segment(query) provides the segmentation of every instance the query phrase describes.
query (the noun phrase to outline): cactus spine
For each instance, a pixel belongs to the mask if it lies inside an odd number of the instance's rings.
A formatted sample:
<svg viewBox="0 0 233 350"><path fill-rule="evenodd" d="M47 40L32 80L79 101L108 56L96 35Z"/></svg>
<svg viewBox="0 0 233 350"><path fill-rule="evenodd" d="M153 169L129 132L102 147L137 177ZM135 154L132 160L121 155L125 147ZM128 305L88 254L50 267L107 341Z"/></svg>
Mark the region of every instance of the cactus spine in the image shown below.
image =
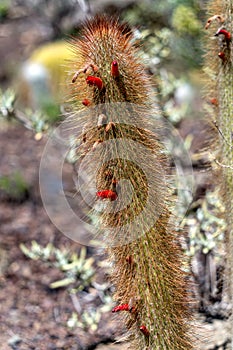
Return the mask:
<svg viewBox="0 0 233 350"><path fill-rule="evenodd" d="M99 215L99 236L104 231L104 240L112 266L112 280L116 288L115 297L117 305L112 312L118 312L127 327L132 349L189 350L193 348L189 333L189 314L187 286L187 275L182 268L182 256L179 233L174 230L170 206L170 193L166 179L167 173L167 162L155 134L150 131L151 121L148 116L152 103L152 94L151 83L139 59L137 49L133 42L133 35L128 26L103 16L98 16L85 23L80 37L73 39L72 46L74 53L78 52L77 60L73 62L74 75L72 81L74 108L74 119L82 130L79 152L89 174L94 173L98 164L95 180L97 191L97 201L105 202L105 209ZM120 183L123 178L130 181L132 187ZM142 214L146 206L148 206L146 216ZM131 196L127 197L130 187L132 191ZM94 155L90 158L86 157L89 153ZM122 207L125 199L127 204Z"/></svg>

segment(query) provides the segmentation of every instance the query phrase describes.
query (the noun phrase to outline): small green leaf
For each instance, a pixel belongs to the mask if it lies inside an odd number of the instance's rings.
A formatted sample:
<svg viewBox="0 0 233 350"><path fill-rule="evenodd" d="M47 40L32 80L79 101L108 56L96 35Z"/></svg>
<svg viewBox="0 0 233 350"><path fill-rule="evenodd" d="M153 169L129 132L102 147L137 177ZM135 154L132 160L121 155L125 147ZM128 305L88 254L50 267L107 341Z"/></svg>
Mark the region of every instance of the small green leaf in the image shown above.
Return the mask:
<svg viewBox="0 0 233 350"><path fill-rule="evenodd" d="M57 281L54 282L50 284L50 288L53 289L69 286L71 284L75 282L75 279L73 278L67 278Z"/></svg>

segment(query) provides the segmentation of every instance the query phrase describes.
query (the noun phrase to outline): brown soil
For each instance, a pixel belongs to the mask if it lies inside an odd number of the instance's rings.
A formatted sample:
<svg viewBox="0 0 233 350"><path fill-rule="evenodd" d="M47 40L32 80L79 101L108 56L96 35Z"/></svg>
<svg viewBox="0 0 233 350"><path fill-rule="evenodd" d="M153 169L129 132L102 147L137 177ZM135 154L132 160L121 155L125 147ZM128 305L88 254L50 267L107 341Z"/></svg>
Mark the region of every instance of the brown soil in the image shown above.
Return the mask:
<svg viewBox="0 0 233 350"><path fill-rule="evenodd" d="M97 332L92 333L82 329L69 330L65 323L75 310L70 297L66 289L53 290L48 287L50 283L62 277L56 268L47 268L43 262L27 259L19 248L20 242L30 246L31 241L35 240L44 247L50 241L58 248L65 248L71 251L78 251L80 246L63 235L53 226L46 214L39 196L38 181L38 173L40 158L46 139L36 142L33 134L20 125L12 127L8 126L0 131L0 146L1 150L0 163L1 175L9 175L17 170L23 175L29 185L29 198L20 202L14 202L5 195L0 205L0 219L1 223L0 232L0 300L1 307L0 324L0 346L1 350L12 349L22 350L27 349L81 349L94 349L97 344L102 342L113 341L118 329L117 324L113 320L111 312L107 313L102 318Z"/></svg>

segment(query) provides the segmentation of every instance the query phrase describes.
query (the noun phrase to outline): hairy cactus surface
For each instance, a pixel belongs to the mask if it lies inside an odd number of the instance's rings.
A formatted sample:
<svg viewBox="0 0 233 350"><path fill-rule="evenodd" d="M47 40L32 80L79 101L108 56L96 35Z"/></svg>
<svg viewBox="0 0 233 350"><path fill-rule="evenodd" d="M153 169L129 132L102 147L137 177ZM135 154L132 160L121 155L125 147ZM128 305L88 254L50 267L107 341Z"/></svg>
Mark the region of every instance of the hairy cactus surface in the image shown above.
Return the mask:
<svg viewBox="0 0 233 350"><path fill-rule="evenodd" d="M216 157L216 162L221 175L220 179L226 211L227 230L226 241L227 241L226 248L227 271L226 276L228 287L228 294L232 305L233 299L233 102L233 72L232 68L233 60L232 50L233 16L233 4L231 0L226 0L222 1L211 1L208 5L208 11L209 17L206 24L207 35L206 44L207 50L205 64L205 68L208 78L207 90L208 94L208 101L213 105L210 115L215 126L218 131L218 143L214 145L218 150ZM231 328L231 334L233 334L233 325Z"/></svg>
<svg viewBox="0 0 233 350"><path fill-rule="evenodd" d="M126 326L132 349L191 350L193 346L190 335L189 314L188 277L183 268L183 254L180 245L180 233L175 228L175 218L172 212L173 203L168 178L169 172L168 163L156 132L156 123L151 82L141 63L133 33L126 24L120 24L118 20L101 16L97 16L84 24L82 32L78 38L73 38L71 45L74 53L78 52L77 58L72 64L73 75L71 85L74 108L73 115L69 118L70 126L77 136L79 145L76 152L79 157L77 164L78 171L83 173L82 193L89 211L98 215L98 225L96 236L106 247L112 267L111 275L115 290L116 307L111 311L122 320L122 324Z"/></svg>

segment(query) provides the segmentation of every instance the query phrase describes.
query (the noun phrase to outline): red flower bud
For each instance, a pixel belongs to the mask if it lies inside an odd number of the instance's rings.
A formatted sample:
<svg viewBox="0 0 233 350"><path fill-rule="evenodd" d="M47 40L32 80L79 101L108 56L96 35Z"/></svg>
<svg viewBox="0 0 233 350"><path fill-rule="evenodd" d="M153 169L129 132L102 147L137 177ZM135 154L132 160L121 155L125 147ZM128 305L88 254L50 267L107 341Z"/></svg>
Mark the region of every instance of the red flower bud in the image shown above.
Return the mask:
<svg viewBox="0 0 233 350"><path fill-rule="evenodd" d="M99 191L96 193L97 197L99 197L101 199L111 199L109 200L113 201L117 199L117 193L111 190L102 190L104 191Z"/></svg>
<svg viewBox="0 0 233 350"><path fill-rule="evenodd" d="M224 29L220 29L222 28L218 29L218 30L215 35L216 36L220 35L220 34L224 35L226 40L229 41L231 40L231 33Z"/></svg>
<svg viewBox="0 0 233 350"><path fill-rule="evenodd" d="M86 99L85 98L82 102L83 105L85 106L89 106L91 104L90 100Z"/></svg>
<svg viewBox="0 0 233 350"><path fill-rule="evenodd" d="M150 334L150 333L146 326L145 325L141 325L143 326L140 326L140 330L147 338Z"/></svg>
<svg viewBox="0 0 233 350"><path fill-rule="evenodd" d="M115 78L117 78L119 75L118 62L115 60L114 60L111 65L111 75Z"/></svg>
<svg viewBox="0 0 233 350"><path fill-rule="evenodd" d="M226 58L226 57L224 52L219 52L218 54L219 58L223 60L224 62Z"/></svg>
<svg viewBox="0 0 233 350"><path fill-rule="evenodd" d="M218 100L215 98L211 98L210 101L211 104L215 106L218 106Z"/></svg>
<svg viewBox="0 0 233 350"><path fill-rule="evenodd" d="M121 311L129 311L129 305L127 304L123 304L118 306L117 306L112 309L112 311L113 313Z"/></svg>
<svg viewBox="0 0 233 350"><path fill-rule="evenodd" d="M103 88L103 84L102 80L98 77L92 76L88 76L86 79L87 84L91 86L96 86L100 91Z"/></svg>

